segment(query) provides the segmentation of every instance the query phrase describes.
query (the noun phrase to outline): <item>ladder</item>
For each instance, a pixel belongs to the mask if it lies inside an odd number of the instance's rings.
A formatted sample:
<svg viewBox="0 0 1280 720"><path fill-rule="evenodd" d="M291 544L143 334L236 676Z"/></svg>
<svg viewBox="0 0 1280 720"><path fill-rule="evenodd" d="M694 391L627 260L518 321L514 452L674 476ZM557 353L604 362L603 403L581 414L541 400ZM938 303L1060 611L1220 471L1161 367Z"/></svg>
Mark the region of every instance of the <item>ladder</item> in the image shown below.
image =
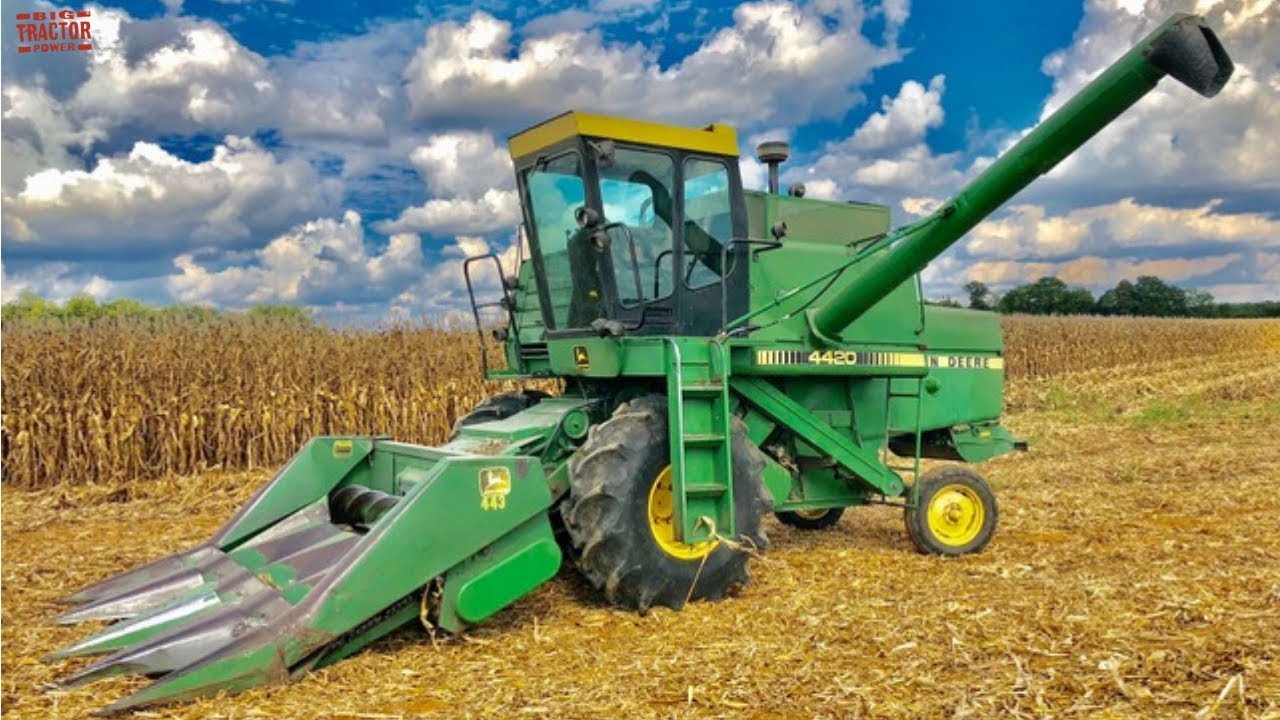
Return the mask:
<svg viewBox="0 0 1280 720"><path fill-rule="evenodd" d="M728 348L725 344L706 339L665 338L666 364L673 502L677 535L685 544L694 544L713 539L713 532L730 538L735 533L732 470L731 425L732 421L728 382L729 368Z"/></svg>
<svg viewBox="0 0 1280 720"><path fill-rule="evenodd" d="M922 439L922 398L924 391L924 377L914 378L914 390L894 391L894 380L911 380L907 378L889 378L886 397L884 444L881 450L883 461L886 467L898 473L910 473L911 481L906 503L913 508L917 504L921 463ZM888 442L891 432L909 429L913 434L914 443L913 462L909 465L892 465L888 462L890 452ZM909 428L891 428L894 399L907 399L914 400L913 425Z"/></svg>

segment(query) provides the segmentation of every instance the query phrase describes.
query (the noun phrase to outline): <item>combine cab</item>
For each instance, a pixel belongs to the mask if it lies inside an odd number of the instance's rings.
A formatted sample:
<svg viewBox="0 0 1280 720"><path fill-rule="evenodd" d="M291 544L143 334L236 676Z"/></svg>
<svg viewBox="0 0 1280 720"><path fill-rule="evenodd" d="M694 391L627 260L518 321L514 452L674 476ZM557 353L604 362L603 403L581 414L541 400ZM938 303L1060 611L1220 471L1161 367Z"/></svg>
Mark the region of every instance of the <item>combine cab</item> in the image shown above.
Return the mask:
<svg viewBox="0 0 1280 720"><path fill-rule="evenodd" d="M890 231L887 208L778 195L775 166L786 154L777 143L760 148L774 178L769 193L742 190L735 130L721 125L692 129L571 112L519 133L510 140L530 252L487 304L505 314L505 370L484 369L490 379L560 378L566 390L557 398L530 391L493 397L459 422L451 442L435 449L368 437L318 437L304 448L207 543L75 593L61 622L116 621L97 634L51 656L107 655L60 681L66 687L121 673L146 674L156 682L105 709L110 712L283 681L341 659L403 624L420 621L453 632L482 621L554 576L566 556L611 603L638 610L722 597L747 582L747 556L768 547L761 520L769 511L796 527L816 529L832 525L846 507L878 502L900 508L913 544L926 553L951 555L981 551L995 532L998 509L990 488L966 463L920 473L922 457L976 463L1022 447L1001 424L1003 365L1000 325L992 314L924 305L916 273L990 213L1108 124L1169 74L1206 97L1217 93L1232 73L1231 61L1201 19L1180 14L1168 20L924 221ZM467 280L487 266L500 268L492 255L466 260Z"/></svg>

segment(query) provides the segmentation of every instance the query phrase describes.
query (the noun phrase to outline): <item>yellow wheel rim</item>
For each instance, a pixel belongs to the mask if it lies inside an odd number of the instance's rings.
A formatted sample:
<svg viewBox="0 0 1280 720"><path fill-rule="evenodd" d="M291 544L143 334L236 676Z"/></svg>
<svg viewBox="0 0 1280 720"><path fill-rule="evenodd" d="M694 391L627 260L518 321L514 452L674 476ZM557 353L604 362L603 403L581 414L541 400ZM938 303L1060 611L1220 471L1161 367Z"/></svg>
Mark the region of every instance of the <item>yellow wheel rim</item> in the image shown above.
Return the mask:
<svg viewBox="0 0 1280 720"><path fill-rule="evenodd" d="M670 556L683 560L697 560L709 554L719 544L719 540L710 540L694 544L686 544L676 539L671 467L667 466L657 477L651 487L648 497L648 522L651 533L660 548Z"/></svg>
<svg viewBox="0 0 1280 720"><path fill-rule="evenodd" d="M818 520L825 516L829 511L829 509L824 508L822 509L817 509L797 510L793 511L795 515L801 518L809 520Z"/></svg>
<svg viewBox="0 0 1280 720"><path fill-rule="evenodd" d="M977 538L982 529L985 517L985 506L980 496L970 487L960 484L950 484L939 489L930 500L927 510L927 521L930 532L938 541L949 546L959 547L967 544Z"/></svg>

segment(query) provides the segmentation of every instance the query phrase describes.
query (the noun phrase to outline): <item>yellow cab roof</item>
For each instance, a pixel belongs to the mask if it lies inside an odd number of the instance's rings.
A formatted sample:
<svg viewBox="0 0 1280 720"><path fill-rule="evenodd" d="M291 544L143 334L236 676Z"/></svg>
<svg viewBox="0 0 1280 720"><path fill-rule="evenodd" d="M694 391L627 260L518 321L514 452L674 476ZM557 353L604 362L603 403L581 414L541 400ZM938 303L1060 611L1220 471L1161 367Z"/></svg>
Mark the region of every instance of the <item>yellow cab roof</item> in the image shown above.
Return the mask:
<svg viewBox="0 0 1280 720"><path fill-rule="evenodd" d="M702 128L692 128L617 117L569 111L509 137L509 151L513 159L526 157L568 138L580 135L674 148L717 155L738 156L736 129L725 124L712 124Z"/></svg>

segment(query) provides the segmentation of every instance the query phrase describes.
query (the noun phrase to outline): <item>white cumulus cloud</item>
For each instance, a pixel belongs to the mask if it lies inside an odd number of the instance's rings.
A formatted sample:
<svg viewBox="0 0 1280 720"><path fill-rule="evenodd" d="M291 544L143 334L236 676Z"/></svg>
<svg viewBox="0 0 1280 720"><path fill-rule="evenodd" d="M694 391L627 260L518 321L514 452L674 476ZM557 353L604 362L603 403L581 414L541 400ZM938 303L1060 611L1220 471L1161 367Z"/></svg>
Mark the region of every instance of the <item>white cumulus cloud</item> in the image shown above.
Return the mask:
<svg viewBox="0 0 1280 720"><path fill-rule="evenodd" d="M424 259L420 238L411 234L393 234L382 252L371 252L367 244L359 214L348 210L341 219L323 218L298 225L253 252L252 263L233 264L213 270L192 253L179 254L173 262L179 273L167 277L167 283L173 296L185 302L210 302L226 306L271 302L325 304L341 300L350 301L371 290L382 296L407 285L422 274Z"/></svg>
<svg viewBox="0 0 1280 720"><path fill-rule="evenodd" d="M923 192L951 192L959 188L965 174L960 167L961 153L935 153L926 142L927 131L943 124L945 117L941 102L945 89L945 77L937 74L926 85L914 80L905 81L895 96L881 98L881 111L872 114L847 137L824 146L820 157L808 167L796 166L787 172L787 178L803 180L811 196L880 202L892 205Z"/></svg>
<svg viewBox="0 0 1280 720"><path fill-rule="evenodd" d="M882 97L882 110L869 118L855 132L846 144L850 150L861 152L871 152L897 148L922 140L927 130L941 125L945 116L940 103L945 87L945 76L937 75L931 79L927 87L913 80L904 82L897 97Z"/></svg>
<svg viewBox="0 0 1280 720"><path fill-rule="evenodd" d="M1260 247L1280 245L1280 221L1261 213L1221 212L1221 200L1213 200L1197 207L1175 208L1139 203L1130 197L1113 203L1074 209L1062 214L1051 214L1039 205L1014 205L1000 217L980 223L969 235L965 248L972 256L1009 258L1062 256L1080 252L1128 252L1135 248L1180 247L1230 243Z"/></svg>
<svg viewBox="0 0 1280 720"><path fill-rule="evenodd" d="M1067 158L1038 189L1045 194L1091 196L1141 187L1148 196L1161 193L1220 192L1225 188L1280 193L1280 168L1273 159L1280 156L1280 66L1275 62L1280 21L1280 3L1239 0L1194 3L1187 0L1151 0L1139 5L1113 0L1094 0L1086 4L1085 15L1070 47L1047 57L1042 67L1054 80L1053 92L1044 105L1044 117L1061 105L1122 53L1176 10L1203 14L1235 62L1235 74L1218 96L1208 101L1169 77L1161 81L1158 87L1071 157Z"/></svg>
<svg viewBox="0 0 1280 720"><path fill-rule="evenodd" d="M733 10L734 24L713 34L695 52L664 69L645 45L606 42L597 30L569 29L512 43L512 24L479 11L464 22L445 22L428 27L423 43L405 70L410 105L415 118L428 119L472 118L490 122L518 117L537 121L571 108L608 112L696 124L729 120L746 126L839 116L862 99L857 87L876 68L899 59L897 47L876 45L861 33L865 14L860 4L835 0L802 4L775 1L744 3Z"/></svg>
<svg viewBox="0 0 1280 720"><path fill-rule="evenodd" d="M435 195L447 197L478 197L493 189L507 189L514 186L512 164L505 147L499 145L492 134L472 131L457 131L433 135L411 152L410 159Z"/></svg>
<svg viewBox="0 0 1280 720"><path fill-rule="evenodd" d="M421 232L439 235L484 235L505 230L510 232L519 221L520 210L510 159L491 134L463 130L432 135L411 152L411 160L428 185L432 195L424 204L404 209L398 218L378 224L377 229L382 232Z"/></svg>
<svg viewBox="0 0 1280 720"><path fill-rule="evenodd" d="M465 233L486 234L513 228L519 221L520 212L517 194L514 190L502 190L490 189L478 198L435 198L427 200L423 205L407 208L396 220L378 223L377 230L388 233L416 231L440 235Z"/></svg>
<svg viewBox="0 0 1280 720"><path fill-rule="evenodd" d="M60 302L77 295L89 295L97 299L103 299L111 295L115 284L98 274L86 272L69 263L56 261L37 264L27 269L18 276L11 275L0 264L0 301L7 303L17 299L24 293L31 292L43 298Z"/></svg>
<svg viewBox="0 0 1280 720"><path fill-rule="evenodd" d="M5 234L16 241L69 252L124 250L143 255L207 244L230 243L251 238L253 228L283 227L303 216L325 209L335 201L338 189L334 182L323 180L302 160L281 160L252 140L229 135L206 162L190 162L174 156L153 143L139 142L125 155L101 158L91 171L45 169L27 177L20 192L3 196Z"/></svg>

